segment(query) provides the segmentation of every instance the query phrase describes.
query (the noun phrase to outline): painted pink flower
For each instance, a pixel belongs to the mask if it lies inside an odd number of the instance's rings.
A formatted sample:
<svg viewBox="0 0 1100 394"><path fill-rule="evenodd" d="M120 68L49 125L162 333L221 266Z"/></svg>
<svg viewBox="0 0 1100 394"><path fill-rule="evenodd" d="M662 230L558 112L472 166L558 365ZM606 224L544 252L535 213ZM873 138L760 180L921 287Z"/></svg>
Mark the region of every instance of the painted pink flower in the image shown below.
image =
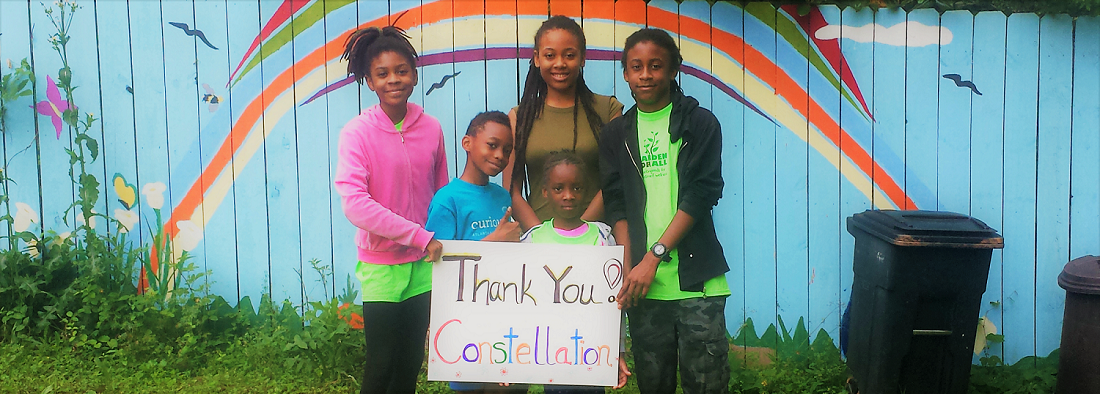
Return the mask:
<svg viewBox="0 0 1100 394"><path fill-rule="evenodd" d="M39 114L49 116L55 128L57 140L60 138L63 122L62 117L65 111L69 109L69 103L61 99L59 90L53 79L47 75L47 100L36 103L36 109Z"/></svg>

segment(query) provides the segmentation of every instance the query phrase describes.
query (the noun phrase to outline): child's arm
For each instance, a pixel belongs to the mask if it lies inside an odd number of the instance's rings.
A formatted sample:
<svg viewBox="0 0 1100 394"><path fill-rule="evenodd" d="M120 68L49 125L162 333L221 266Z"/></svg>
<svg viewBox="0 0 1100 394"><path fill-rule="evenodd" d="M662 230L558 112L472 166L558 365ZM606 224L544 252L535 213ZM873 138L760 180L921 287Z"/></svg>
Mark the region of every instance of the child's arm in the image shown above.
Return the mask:
<svg viewBox="0 0 1100 394"><path fill-rule="evenodd" d="M371 174L370 161L362 147L365 143L360 135L349 131L347 126L341 134L338 150L338 164L334 183L337 191L342 196L342 207L346 216L353 225L374 234L384 237L400 244L424 250L433 238L433 234L415 223L395 213L375 200L367 189Z"/></svg>
<svg viewBox="0 0 1100 394"><path fill-rule="evenodd" d="M603 205L603 194L602 190L599 190L592 199L582 216L581 219L587 221L602 221L604 212Z"/></svg>
<svg viewBox="0 0 1100 394"><path fill-rule="evenodd" d="M629 308L636 304L635 300L643 299L647 293L655 275L657 267L661 260L651 252L647 251L638 265L633 267L626 276L618 297L621 308ZM682 210L677 210L671 222L658 241L663 244L670 250L674 249L694 224L695 219Z"/></svg>
<svg viewBox="0 0 1100 394"><path fill-rule="evenodd" d="M454 209L453 205L453 201L447 198L443 198L441 194L437 194L429 206L428 213L428 218L426 222L425 229L434 233L434 238L440 240L455 240L458 236L457 214Z"/></svg>

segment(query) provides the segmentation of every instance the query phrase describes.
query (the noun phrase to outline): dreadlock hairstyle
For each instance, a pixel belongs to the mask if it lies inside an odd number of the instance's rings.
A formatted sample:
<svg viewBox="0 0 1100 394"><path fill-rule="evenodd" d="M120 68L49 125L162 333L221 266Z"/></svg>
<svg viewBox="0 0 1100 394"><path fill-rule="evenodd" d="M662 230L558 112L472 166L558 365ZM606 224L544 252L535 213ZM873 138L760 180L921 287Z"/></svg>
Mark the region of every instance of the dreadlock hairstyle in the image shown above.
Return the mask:
<svg viewBox="0 0 1100 394"><path fill-rule="evenodd" d="M527 191L526 178L526 159L527 145L535 120L540 117L545 102L548 86L532 58L516 114L517 122L515 131L515 160L509 190L519 187L523 191ZM588 123L597 141L599 140L599 132L603 123L594 107L595 95L587 86L581 72L578 76L576 83L573 111L573 149L576 149L578 134L577 124L579 108L583 108ZM557 29L561 29L570 33L578 40L581 58L585 58L586 44L585 36L580 26L571 18L558 14L544 21L534 36L535 47L537 51L540 40L546 32Z"/></svg>
<svg viewBox="0 0 1100 394"><path fill-rule="evenodd" d="M577 169L578 175L582 180L587 174L587 169L584 162L574 151L568 150L560 150L549 153L543 167L543 188L553 169L561 165L574 165Z"/></svg>
<svg viewBox="0 0 1100 394"><path fill-rule="evenodd" d="M479 113L471 120L465 135L473 137L482 130L487 123L491 122L499 124L510 129L511 127L510 121L507 115L500 111L494 111L496 110Z"/></svg>
<svg viewBox="0 0 1100 394"><path fill-rule="evenodd" d="M355 76L356 80L361 86L370 74L370 65L374 58L385 52L393 52L404 56L415 70L418 56L410 41L407 33L401 28L394 26L386 26L381 28L373 27L357 30L349 36L345 43L345 50L341 58L348 61L347 73Z"/></svg>
<svg viewBox="0 0 1100 394"><path fill-rule="evenodd" d="M671 63L673 72L679 72L683 59L680 50L675 41L665 30L653 28L642 28L633 33L626 39L621 57L621 64L624 70L627 68L627 52L639 43L646 42L650 42L664 49L668 52L670 59L667 60ZM672 82L672 91L682 93L682 90L674 78Z"/></svg>

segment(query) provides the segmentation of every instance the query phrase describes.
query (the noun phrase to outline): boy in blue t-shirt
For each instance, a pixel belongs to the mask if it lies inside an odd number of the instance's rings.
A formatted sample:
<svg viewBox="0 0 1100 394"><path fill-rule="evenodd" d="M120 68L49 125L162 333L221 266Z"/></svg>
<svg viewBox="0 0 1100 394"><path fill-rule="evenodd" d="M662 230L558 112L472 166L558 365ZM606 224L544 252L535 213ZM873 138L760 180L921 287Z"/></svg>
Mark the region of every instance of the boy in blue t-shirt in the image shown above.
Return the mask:
<svg viewBox="0 0 1100 394"><path fill-rule="evenodd" d="M429 205L428 218L425 228L435 233L435 238L442 240L505 241L517 242L521 233L518 223L510 221L511 195L501 186L489 182L489 177L497 175L507 166L513 146L513 139L509 119L500 111L482 112L473 118L461 143L467 154L467 161L461 176L453 180L437 192Z"/></svg>
<svg viewBox="0 0 1100 394"><path fill-rule="evenodd" d="M513 137L508 116L499 111L482 112L473 118L462 141L462 147L467 153L467 161L461 176L453 180L437 192L429 206L426 230L434 232L435 239L444 240L500 241L518 242L521 234L519 223L511 221L511 197L507 190L496 184L489 182L489 178L498 174L507 166L513 147ZM494 384L451 382L451 389L462 392L484 392L490 389L511 391L516 390L526 391L526 385L513 385L509 388L499 388Z"/></svg>

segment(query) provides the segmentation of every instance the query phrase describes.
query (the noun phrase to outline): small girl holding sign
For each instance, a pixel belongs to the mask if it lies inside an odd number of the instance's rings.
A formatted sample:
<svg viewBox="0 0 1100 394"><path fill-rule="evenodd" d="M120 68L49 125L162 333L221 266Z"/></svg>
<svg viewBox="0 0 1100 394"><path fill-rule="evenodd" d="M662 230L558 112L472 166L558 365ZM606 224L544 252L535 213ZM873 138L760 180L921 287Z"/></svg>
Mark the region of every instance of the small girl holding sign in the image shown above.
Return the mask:
<svg viewBox="0 0 1100 394"><path fill-rule="evenodd" d="M598 222L589 222L581 219L584 210L580 203L591 192L584 186L588 184L585 164L575 153L568 151L557 151L549 154L544 164L542 194L549 203L552 215L551 219L529 229L521 238L521 242L606 246L616 245L611 229L606 224ZM604 387L570 386L552 386L548 385L544 387L546 393L604 393ZM630 374L625 359L625 344L620 343L619 363L617 388L624 387Z"/></svg>

